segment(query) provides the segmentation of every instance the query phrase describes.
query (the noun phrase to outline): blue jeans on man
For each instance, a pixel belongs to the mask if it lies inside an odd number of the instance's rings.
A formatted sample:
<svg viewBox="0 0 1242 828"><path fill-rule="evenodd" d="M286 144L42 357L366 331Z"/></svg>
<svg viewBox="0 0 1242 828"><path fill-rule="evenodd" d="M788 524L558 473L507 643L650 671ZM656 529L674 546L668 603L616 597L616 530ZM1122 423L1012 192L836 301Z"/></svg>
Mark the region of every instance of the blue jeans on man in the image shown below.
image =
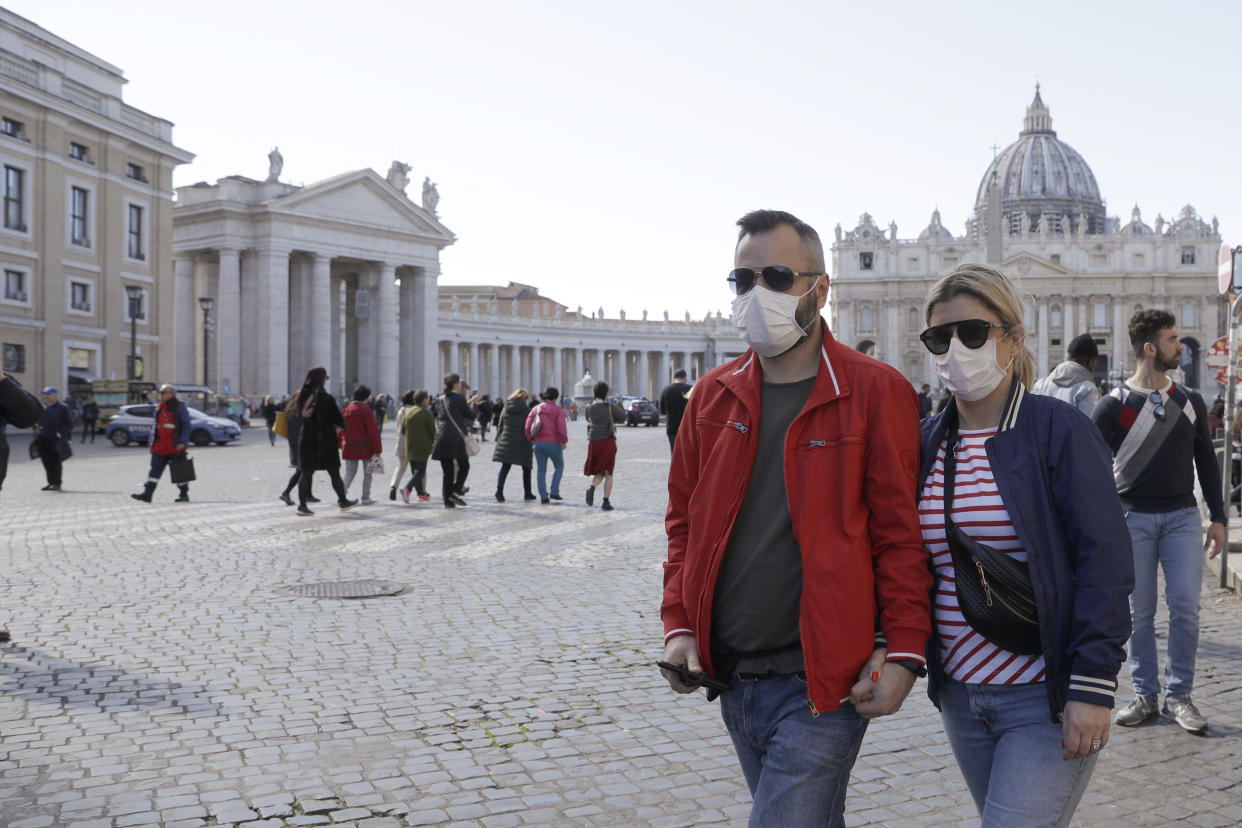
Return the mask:
<svg viewBox="0 0 1242 828"><path fill-rule="evenodd" d="M754 680L733 679L731 691L720 695L722 717L734 745L753 799L750 826L843 826L847 784L868 724L847 701L835 710L812 717L805 704L808 694L805 675L789 674Z"/></svg>
<svg viewBox="0 0 1242 828"><path fill-rule="evenodd" d="M563 451L560 444L552 442L535 442L532 447L537 466L537 487L541 501L548 501L551 495L560 496L559 488L564 469ZM550 492L547 486L546 479L546 469L550 459L554 468Z"/></svg>
<svg viewBox="0 0 1242 828"><path fill-rule="evenodd" d="M1092 775L1099 754L1063 761L1062 726L1050 720L1047 689L1044 683L1013 685L966 684L946 678L940 686L941 720L955 757L981 817L982 828L1027 828L1068 825Z"/></svg>
<svg viewBox="0 0 1242 828"><path fill-rule="evenodd" d="M1204 563L1202 525L1199 510L1194 506L1165 513L1128 512L1126 518L1131 536L1135 570L1135 586L1130 598L1132 625L1128 662L1136 695L1159 695L1161 691L1158 650L1154 622L1158 598L1157 568L1164 570L1165 595L1169 613L1168 655L1165 670L1165 691L1168 696L1183 697L1192 693L1199 629L1199 615Z"/></svg>

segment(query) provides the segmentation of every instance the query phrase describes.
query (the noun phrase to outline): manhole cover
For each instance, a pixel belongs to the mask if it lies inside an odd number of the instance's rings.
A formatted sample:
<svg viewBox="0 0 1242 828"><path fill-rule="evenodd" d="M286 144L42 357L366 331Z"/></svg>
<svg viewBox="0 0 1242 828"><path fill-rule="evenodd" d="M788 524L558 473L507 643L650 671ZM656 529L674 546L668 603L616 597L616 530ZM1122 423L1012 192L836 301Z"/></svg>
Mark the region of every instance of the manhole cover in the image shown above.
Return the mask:
<svg viewBox="0 0 1242 828"><path fill-rule="evenodd" d="M284 586L275 590L280 594L295 597L342 599L357 599L396 596L405 594L413 590L408 585L384 580L358 580Z"/></svg>

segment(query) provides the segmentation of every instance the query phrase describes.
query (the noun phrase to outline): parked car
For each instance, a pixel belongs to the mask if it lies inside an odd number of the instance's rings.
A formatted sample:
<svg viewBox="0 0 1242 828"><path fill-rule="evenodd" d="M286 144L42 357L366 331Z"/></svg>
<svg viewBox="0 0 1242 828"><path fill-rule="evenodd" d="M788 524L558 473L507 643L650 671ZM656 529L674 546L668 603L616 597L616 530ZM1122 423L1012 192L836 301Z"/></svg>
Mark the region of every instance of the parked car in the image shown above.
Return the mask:
<svg viewBox="0 0 1242 828"><path fill-rule="evenodd" d="M148 445L152 437L154 404L149 404L124 405L108 421L105 430L106 437L116 446L121 447L133 442L143 446ZM190 441L197 446L207 446L213 441L222 446L241 437L241 428L229 418L209 416L195 408L187 407L191 420Z"/></svg>
<svg viewBox="0 0 1242 828"><path fill-rule="evenodd" d="M626 413L626 425L634 427L644 423L647 427L660 425L658 406L648 400L639 398L640 399L629 399L621 404Z"/></svg>

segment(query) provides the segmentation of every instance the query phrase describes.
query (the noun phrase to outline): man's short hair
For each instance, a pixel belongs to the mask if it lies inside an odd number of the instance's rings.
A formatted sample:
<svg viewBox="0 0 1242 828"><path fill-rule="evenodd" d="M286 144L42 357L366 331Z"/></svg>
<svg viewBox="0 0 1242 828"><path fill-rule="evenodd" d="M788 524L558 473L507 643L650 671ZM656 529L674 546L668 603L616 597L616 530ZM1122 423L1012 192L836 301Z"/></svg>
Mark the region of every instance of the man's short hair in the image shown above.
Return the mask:
<svg viewBox="0 0 1242 828"><path fill-rule="evenodd" d="M1070 360L1083 364L1090 360L1097 359L1099 355L1098 345L1090 334L1084 333L1073 338L1069 344L1068 353Z"/></svg>
<svg viewBox="0 0 1242 828"><path fill-rule="evenodd" d="M605 399L609 390L609 386L605 381L600 381L595 384L593 391L595 399Z"/></svg>
<svg viewBox="0 0 1242 828"><path fill-rule="evenodd" d="M826 272L823 248L819 235L813 227L787 212L775 210L757 210L746 214L736 222L739 227L738 243L748 235L755 235L769 232L781 225L787 225L793 228L801 239L803 252L811 271Z"/></svg>
<svg viewBox="0 0 1242 828"><path fill-rule="evenodd" d="M367 386L363 385L359 385L354 390L352 398L355 401L366 401L371 395L371 389Z"/></svg>
<svg viewBox="0 0 1242 828"><path fill-rule="evenodd" d="M1155 309L1139 310L1133 315L1129 323L1128 329L1130 341L1135 354L1140 357L1144 356L1143 346L1148 342L1155 343L1163 329L1174 327L1176 323L1173 314L1163 310Z"/></svg>
<svg viewBox="0 0 1242 828"><path fill-rule="evenodd" d="M159 393L163 393L165 391L169 391L175 393L176 391L175 387L167 383L165 383L160 385L158 389Z"/></svg>
<svg viewBox="0 0 1242 828"><path fill-rule="evenodd" d="M675 379L686 379L688 373L683 369L678 369L674 372L673 377Z"/></svg>

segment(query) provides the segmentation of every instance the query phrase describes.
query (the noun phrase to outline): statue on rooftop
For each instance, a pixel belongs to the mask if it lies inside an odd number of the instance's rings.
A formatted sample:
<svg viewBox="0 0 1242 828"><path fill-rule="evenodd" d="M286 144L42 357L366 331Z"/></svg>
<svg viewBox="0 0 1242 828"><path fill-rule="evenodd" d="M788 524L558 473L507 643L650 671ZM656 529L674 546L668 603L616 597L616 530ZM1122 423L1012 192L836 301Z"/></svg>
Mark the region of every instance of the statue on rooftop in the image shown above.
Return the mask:
<svg viewBox="0 0 1242 828"><path fill-rule="evenodd" d="M266 183L276 182L283 170L283 157L279 151L278 147L274 147L272 151L268 153L269 163L269 172L265 182Z"/></svg>

